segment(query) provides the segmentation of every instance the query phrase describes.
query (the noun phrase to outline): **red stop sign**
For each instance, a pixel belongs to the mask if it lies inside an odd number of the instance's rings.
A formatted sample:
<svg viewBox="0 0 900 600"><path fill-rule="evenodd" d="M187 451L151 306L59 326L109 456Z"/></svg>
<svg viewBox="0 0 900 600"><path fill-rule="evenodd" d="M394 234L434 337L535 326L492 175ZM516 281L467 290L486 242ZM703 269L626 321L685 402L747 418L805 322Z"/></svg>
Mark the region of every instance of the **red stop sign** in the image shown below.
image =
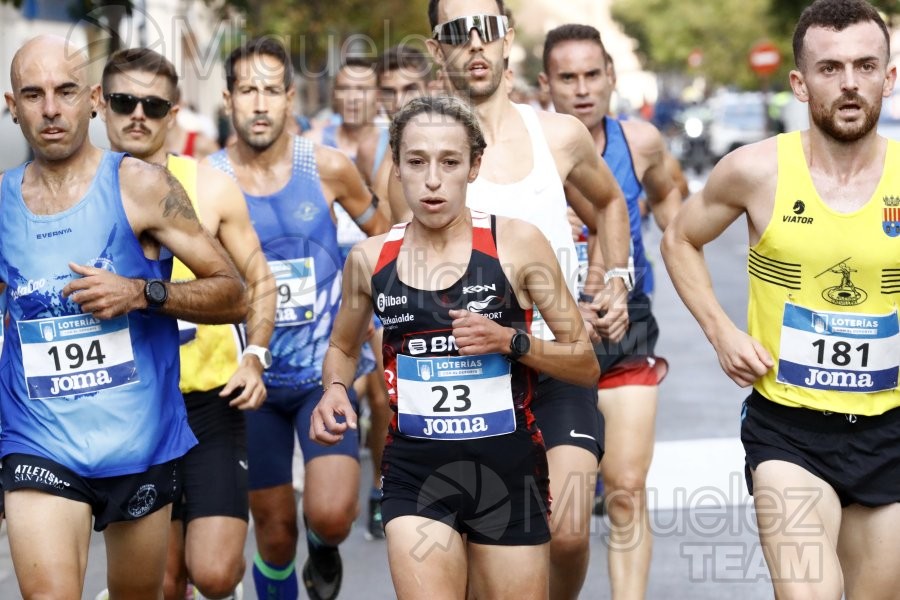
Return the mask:
<svg viewBox="0 0 900 600"><path fill-rule="evenodd" d="M766 41L762 41L755 44L751 49L748 58L750 67L758 76L765 77L770 76L777 72L781 63L781 54L779 50L773 43Z"/></svg>

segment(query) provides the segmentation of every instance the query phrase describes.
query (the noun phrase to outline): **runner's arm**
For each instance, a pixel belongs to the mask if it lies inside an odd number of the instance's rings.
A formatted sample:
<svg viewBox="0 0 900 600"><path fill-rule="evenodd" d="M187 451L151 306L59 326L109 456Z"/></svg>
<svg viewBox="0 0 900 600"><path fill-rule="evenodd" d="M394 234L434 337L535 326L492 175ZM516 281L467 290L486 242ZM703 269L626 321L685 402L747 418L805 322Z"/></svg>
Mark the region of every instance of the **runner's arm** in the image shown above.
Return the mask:
<svg viewBox="0 0 900 600"><path fill-rule="evenodd" d="M756 182L740 168L740 158L733 153L725 157L713 170L704 189L691 197L683 206L664 233L661 249L663 258L672 281L683 302L695 318L716 350L723 370L737 383L743 387L751 384L773 366L772 358L758 342L740 330L728 316L715 296L710 275L703 254L703 247L724 232L726 228L746 211L748 199L754 197Z"/></svg>
<svg viewBox="0 0 900 600"><path fill-rule="evenodd" d="M251 221L244 196L237 184L227 175L211 167L200 165L200 176L205 185L199 191L199 203L201 214L208 209L216 210L219 216L216 236L233 260L247 287L249 308L246 320L247 344L268 348L274 325L276 303L275 282ZM240 393L230 401L231 405L241 409L257 409L266 398L266 390L262 380L263 367L258 357L249 353L242 356L239 367L220 392L220 396L227 397L241 387Z"/></svg>
<svg viewBox="0 0 900 600"><path fill-rule="evenodd" d="M498 253L509 266L507 276L514 284L519 300L524 303L532 302L537 306L555 337L554 341L543 340L530 335L530 351L517 360L528 366L551 376L578 385L595 386L599 378L600 369L575 302L570 293L553 251L543 234L534 226L519 220L497 219ZM510 342L517 330L505 327L479 314L463 310L451 310L450 315L453 319L453 334L461 355L493 353L510 354Z"/></svg>
<svg viewBox="0 0 900 600"><path fill-rule="evenodd" d="M120 181L123 205L136 237L140 240L148 238L167 248L195 274L196 280L175 283L164 282L168 296L163 306L158 309L160 313L198 323L237 323L243 320L247 312L247 298L240 276L219 243L201 225L184 189L166 169L126 157L120 167ZM104 320L149 306L143 292L147 280L120 276L102 269L70 263L70 269L81 277L70 282L62 293L78 302L84 312L89 312Z"/></svg>
<svg viewBox="0 0 900 600"><path fill-rule="evenodd" d="M383 213L377 209L377 197L366 186L361 175L352 161L340 152L336 150L319 146L316 150L316 158L323 189L327 188L336 200L354 220L363 232L371 236L386 232L389 228L389 224Z"/></svg>
<svg viewBox="0 0 900 600"><path fill-rule="evenodd" d="M372 260L381 244L382 238L363 241L352 249L345 264L342 285L342 301L334 323L328 348L323 362L322 377L324 394L311 415L309 436L315 441L329 445L339 442L348 428L356 430L356 416L346 392L352 386L361 348L367 335L373 312L371 286ZM334 415L345 416L346 422L338 424Z"/></svg>
<svg viewBox="0 0 900 600"><path fill-rule="evenodd" d="M635 123L627 131L635 130L637 134L631 136L633 152L640 153L647 166L641 179L648 203L659 228L664 231L681 206L682 196L666 164L666 151L665 144L659 131L649 123Z"/></svg>
<svg viewBox="0 0 900 600"><path fill-rule="evenodd" d="M597 228L597 241L590 257L591 261L584 292L598 296L595 305L597 310L605 311L605 315L598 320L598 329L603 336L613 341L618 341L623 337L628 326L627 298L628 294L624 281L619 278L612 278L604 288L602 276L611 268L627 268L629 256L630 236L627 208L623 194L610 170L599 157L590 134L582 124L572 117L568 147L574 163L566 181L572 189L578 192L592 203L596 210ZM601 289L605 289L605 294L597 294Z"/></svg>

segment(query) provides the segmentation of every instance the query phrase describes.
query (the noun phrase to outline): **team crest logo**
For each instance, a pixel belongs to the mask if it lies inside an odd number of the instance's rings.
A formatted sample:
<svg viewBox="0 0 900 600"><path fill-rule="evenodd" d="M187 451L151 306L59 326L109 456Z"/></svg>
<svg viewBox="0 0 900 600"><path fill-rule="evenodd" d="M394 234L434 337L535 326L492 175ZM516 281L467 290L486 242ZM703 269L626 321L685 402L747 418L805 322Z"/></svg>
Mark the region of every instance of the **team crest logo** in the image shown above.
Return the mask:
<svg viewBox="0 0 900 600"><path fill-rule="evenodd" d="M839 306L855 306L864 302L867 298L867 292L853 284L850 274L858 272L847 264L851 257L848 258L820 273L816 278L828 273L840 275L840 284L826 288L822 293L823 298L830 303Z"/></svg>
<svg viewBox="0 0 900 600"><path fill-rule="evenodd" d="M320 209L313 203L309 201L306 201L301 203L293 215L296 219L308 222L314 220Z"/></svg>
<svg viewBox="0 0 900 600"><path fill-rule="evenodd" d="M896 196L884 196L883 201L884 205L883 210L883 220L882 225L884 233L891 237L897 237L900 233L900 197Z"/></svg>

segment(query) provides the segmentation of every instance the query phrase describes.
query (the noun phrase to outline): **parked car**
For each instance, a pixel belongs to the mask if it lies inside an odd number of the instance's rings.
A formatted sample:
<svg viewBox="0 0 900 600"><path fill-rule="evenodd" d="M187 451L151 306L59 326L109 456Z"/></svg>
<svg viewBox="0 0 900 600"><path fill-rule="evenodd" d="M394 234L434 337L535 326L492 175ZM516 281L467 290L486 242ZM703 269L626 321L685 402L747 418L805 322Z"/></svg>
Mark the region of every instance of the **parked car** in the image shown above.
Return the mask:
<svg viewBox="0 0 900 600"><path fill-rule="evenodd" d="M768 113L763 94L756 92L737 93L733 92L726 92L710 98L709 103L712 117L709 128L709 149L715 161L721 159L724 155L741 146L759 141L772 134L768 129Z"/></svg>

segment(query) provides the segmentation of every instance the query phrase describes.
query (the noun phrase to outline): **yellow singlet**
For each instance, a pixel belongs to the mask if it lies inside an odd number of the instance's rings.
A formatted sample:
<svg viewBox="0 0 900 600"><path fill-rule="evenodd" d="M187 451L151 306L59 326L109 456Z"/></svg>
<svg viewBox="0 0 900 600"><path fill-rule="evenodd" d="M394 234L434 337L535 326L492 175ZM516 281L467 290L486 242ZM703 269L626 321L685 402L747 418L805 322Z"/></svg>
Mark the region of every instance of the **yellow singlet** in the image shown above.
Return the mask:
<svg viewBox="0 0 900 600"><path fill-rule="evenodd" d="M900 292L900 156L897 142L889 142L882 177L869 201L857 211L845 214L834 211L823 202L815 190L802 147L800 132L777 136L778 182L772 219L756 245L750 248L748 263L750 294L748 313L749 333L761 342L776 360L776 366L754 385L758 392L770 400L788 406L861 415L877 415L899 406L898 375L900 364L897 299Z"/></svg>
<svg viewBox="0 0 900 600"><path fill-rule="evenodd" d="M181 370L180 387L182 393L208 391L225 384L237 368L243 344L239 327L232 325L199 325L179 320L179 333L181 338L180 357ZM167 167L171 173L184 187L195 210L199 213L197 206L197 161L187 157L168 155ZM194 280L194 275L180 260L174 259L172 281Z"/></svg>

